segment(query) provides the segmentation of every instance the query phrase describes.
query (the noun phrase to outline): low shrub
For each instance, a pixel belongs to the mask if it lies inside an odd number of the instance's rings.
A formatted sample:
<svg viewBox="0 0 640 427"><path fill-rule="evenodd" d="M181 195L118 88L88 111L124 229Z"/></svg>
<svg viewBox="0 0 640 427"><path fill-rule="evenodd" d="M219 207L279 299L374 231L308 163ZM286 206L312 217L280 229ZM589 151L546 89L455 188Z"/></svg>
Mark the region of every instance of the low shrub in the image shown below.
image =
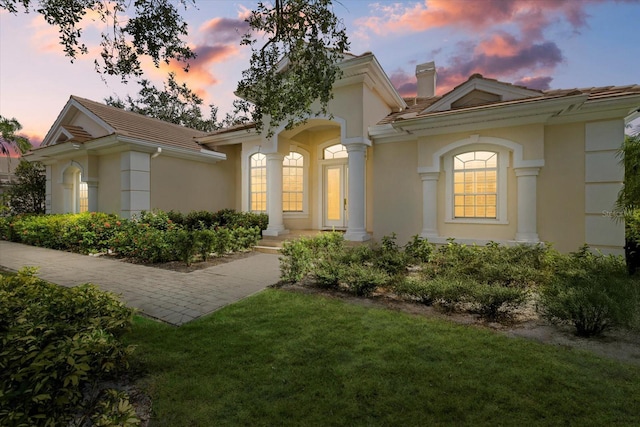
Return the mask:
<svg viewBox="0 0 640 427"><path fill-rule="evenodd" d="M462 303L469 302L473 293L473 288L474 282L469 280L452 276L439 276L428 280L416 278L411 278L402 282L396 286L396 291L419 301L427 305L434 305L446 312L451 312L457 309Z"/></svg>
<svg viewBox="0 0 640 427"><path fill-rule="evenodd" d="M257 227L247 228L238 226L238 227L230 229L230 240L229 242L230 250L235 252L238 251L243 251L255 246L260 238L260 234L261 230Z"/></svg>
<svg viewBox="0 0 640 427"><path fill-rule="evenodd" d="M300 281L312 270L313 251L311 246L310 239L303 237L298 239L284 242L281 250L280 263L281 279L286 282L293 283Z"/></svg>
<svg viewBox="0 0 640 427"><path fill-rule="evenodd" d="M214 252L214 245L216 241L216 232L207 228L206 230L202 230L196 233L196 245L202 261L207 261L211 253Z"/></svg>
<svg viewBox="0 0 640 427"><path fill-rule="evenodd" d="M315 282L320 288L337 289L340 283L344 278L347 267L340 261L333 258L327 258L319 261L313 270Z"/></svg>
<svg viewBox="0 0 640 427"><path fill-rule="evenodd" d="M35 277L35 269L24 269L16 275L0 275L0 367L0 425L67 425L83 408L83 388L88 385L117 375L128 368L128 358L134 347L124 345L119 339L131 323L132 311L110 294L102 292L92 285L83 285L72 288L61 287L41 281Z"/></svg>
<svg viewBox="0 0 640 427"><path fill-rule="evenodd" d="M314 271L317 266L324 260L328 258L344 263L342 257L345 251L343 234L336 232L330 232L326 233L321 233L312 238L302 237L298 239L284 242L282 247L280 261L281 279L286 282L292 283L300 281L306 276Z"/></svg>
<svg viewBox="0 0 640 427"><path fill-rule="evenodd" d="M197 233L183 229L179 229L174 232L175 236L174 240L175 244L175 250L180 261L184 262L187 266L191 265L192 260L197 251Z"/></svg>
<svg viewBox="0 0 640 427"><path fill-rule="evenodd" d="M242 212L238 212L233 209L222 209L222 210L215 212L213 216L213 224L219 227L235 228L239 227L248 228L258 227L261 231L266 229L268 225L268 215L264 213Z"/></svg>
<svg viewBox="0 0 640 427"><path fill-rule="evenodd" d="M629 275L633 275L638 271L640 271L640 209L633 210L625 216L625 229L626 233L625 244L625 259Z"/></svg>
<svg viewBox="0 0 640 427"><path fill-rule="evenodd" d="M414 235L410 241L404 246L404 253L408 256L410 261L414 263L426 263L430 261L432 255L436 249L435 245L427 240L422 238L418 235Z"/></svg>
<svg viewBox="0 0 640 427"><path fill-rule="evenodd" d="M350 264L344 273L344 281L348 290L358 296L369 296L379 287L386 285L390 281L390 276L384 271L378 268L355 264Z"/></svg>
<svg viewBox="0 0 640 427"><path fill-rule="evenodd" d="M527 293L525 289L498 285L494 285L483 283L476 283L471 289L470 300L474 306L473 310L485 319L493 321L498 320L503 317L508 317L512 315L513 311L521 306L526 301Z"/></svg>
<svg viewBox="0 0 640 427"><path fill-rule="evenodd" d="M598 335L609 328L617 326L623 327L632 325L638 319L640 298L640 282L630 279L626 273L626 266L622 257L592 253L586 246L579 251L566 257L563 268L559 268L550 284L542 288L541 297L541 313L552 322L573 324L577 335L586 337Z"/></svg>
<svg viewBox="0 0 640 427"><path fill-rule="evenodd" d="M396 236L394 232L389 236L383 236L381 240L381 245L373 249L373 255L372 260L373 266L385 272L391 276L396 276L405 273L411 259L401 250L396 241Z"/></svg>

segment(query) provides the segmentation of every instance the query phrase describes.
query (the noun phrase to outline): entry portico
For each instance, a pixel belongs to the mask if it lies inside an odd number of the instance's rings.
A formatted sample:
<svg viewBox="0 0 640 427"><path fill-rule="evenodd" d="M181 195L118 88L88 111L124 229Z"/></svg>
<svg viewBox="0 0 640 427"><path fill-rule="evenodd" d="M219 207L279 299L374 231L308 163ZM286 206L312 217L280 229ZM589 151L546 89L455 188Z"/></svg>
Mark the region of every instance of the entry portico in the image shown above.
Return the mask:
<svg viewBox="0 0 640 427"><path fill-rule="evenodd" d="M393 112L401 110L407 106L394 88L374 56L369 53L357 57L348 55L341 64L343 75L334 85L334 95L329 104L329 116L313 116L291 129L277 128L271 137L257 134L254 130L240 129L226 129L196 140L201 144L213 149L224 145L241 144L241 164L242 210L267 213L269 217L268 227L262 234L269 236L285 235L291 229L343 230L348 241L365 241L370 239L372 227L372 187L367 185L372 175L372 143L368 136L369 128Z"/></svg>

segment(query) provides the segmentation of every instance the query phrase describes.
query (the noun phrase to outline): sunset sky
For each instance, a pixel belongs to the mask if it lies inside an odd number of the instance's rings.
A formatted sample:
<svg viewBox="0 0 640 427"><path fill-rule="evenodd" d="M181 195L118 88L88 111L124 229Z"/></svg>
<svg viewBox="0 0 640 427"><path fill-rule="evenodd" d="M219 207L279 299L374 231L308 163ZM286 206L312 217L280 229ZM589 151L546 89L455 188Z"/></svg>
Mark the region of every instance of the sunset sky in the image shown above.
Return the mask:
<svg viewBox="0 0 640 427"><path fill-rule="evenodd" d="M473 73L538 89L570 88L640 83L640 1L576 0L481 0L365 1L343 0L334 6L335 13L344 20L350 40L352 53L373 52L402 96L415 94L415 64L435 60L438 72L438 95L465 81ZM84 27L90 53L79 58L72 65L63 54L56 29L48 26L40 15L33 13L14 16L2 10L0 14L0 116L15 118L23 124L23 133L37 144L44 136L71 94L102 102L109 95L136 95L140 87L132 79L127 86L116 79L103 80L94 70L95 53L98 49L96 36L102 28L88 18ZM243 69L248 67L249 49L239 45L240 36L246 27L243 18L257 2L199 0L196 7L183 12L189 24L189 44L200 55L192 62L189 74L179 73L179 78L203 97L206 103L220 106L219 119L229 110L234 97L233 92ZM145 76L160 86L169 69L164 67L159 70L148 64Z"/></svg>

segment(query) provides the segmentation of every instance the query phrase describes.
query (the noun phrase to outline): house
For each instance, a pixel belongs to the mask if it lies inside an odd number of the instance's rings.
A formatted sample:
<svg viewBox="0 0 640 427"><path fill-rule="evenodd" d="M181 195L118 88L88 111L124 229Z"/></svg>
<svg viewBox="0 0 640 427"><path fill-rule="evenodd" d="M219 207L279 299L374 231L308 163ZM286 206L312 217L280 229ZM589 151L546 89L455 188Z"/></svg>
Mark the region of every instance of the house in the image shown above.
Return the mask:
<svg viewBox="0 0 640 427"><path fill-rule="evenodd" d="M20 159L0 155L0 196L9 189L14 181L16 180L15 171L19 163Z"/></svg>
<svg viewBox="0 0 640 427"><path fill-rule="evenodd" d="M616 153L624 138L625 123L640 116L640 85L562 90L538 91L475 75L443 96L435 96L436 70L432 62L416 67L417 98L403 100L372 53L346 56L340 64L344 75L334 85L334 97L329 105L330 117L313 117L289 131L279 127L271 138L256 132L250 124L205 134L72 96L45 138L43 145L26 158L43 161L47 168L47 210L52 213L97 210L130 216L152 208L183 211L228 208L269 213L269 226L262 234L276 236L297 229L344 229L346 240L363 241L396 232L400 243L417 234L439 244L451 237L465 243L550 241L561 251L571 251L586 243L603 251L620 253L624 244L624 226L610 215L624 175Z"/></svg>

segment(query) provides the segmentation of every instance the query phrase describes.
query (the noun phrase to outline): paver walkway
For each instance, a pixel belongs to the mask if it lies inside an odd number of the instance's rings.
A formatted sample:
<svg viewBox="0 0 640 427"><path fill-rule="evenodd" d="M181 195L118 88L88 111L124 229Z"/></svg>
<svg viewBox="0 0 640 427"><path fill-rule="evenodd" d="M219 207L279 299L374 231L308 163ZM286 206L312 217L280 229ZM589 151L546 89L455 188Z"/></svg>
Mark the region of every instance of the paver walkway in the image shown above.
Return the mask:
<svg viewBox="0 0 640 427"><path fill-rule="evenodd" d="M189 273L183 273L107 259L36 247L0 240L0 265L16 271L25 266L39 266L38 277L50 282L69 287L85 283L93 283L101 289L121 295L124 302L130 307L136 308L146 315L176 325L181 325L255 293L279 281L279 266L278 255L256 253L252 256Z"/></svg>

